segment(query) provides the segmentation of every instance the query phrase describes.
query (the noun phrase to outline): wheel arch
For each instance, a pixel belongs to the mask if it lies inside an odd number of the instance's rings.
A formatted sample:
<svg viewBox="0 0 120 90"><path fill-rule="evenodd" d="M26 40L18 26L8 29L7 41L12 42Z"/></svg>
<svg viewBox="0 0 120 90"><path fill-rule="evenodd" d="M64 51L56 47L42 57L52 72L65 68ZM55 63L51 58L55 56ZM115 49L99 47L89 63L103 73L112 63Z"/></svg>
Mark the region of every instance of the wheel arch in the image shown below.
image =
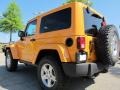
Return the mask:
<svg viewBox="0 0 120 90"><path fill-rule="evenodd" d="M35 64L38 64L41 59L46 56L50 55L54 57L58 58L58 59L60 63L60 58L59 54L57 50L49 49L44 49L40 51L37 57Z"/></svg>
<svg viewBox="0 0 120 90"><path fill-rule="evenodd" d="M46 56L52 56L56 58L57 58L57 62L61 63L61 58L58 51L54 49L44 49L40 51L37 57L35 64L38 65L41 59Z"/></svg>
<svg viewBox="0 0 120 90"><path fill-rule="evenodd" d="M38 49L37 47L37 50L35 54L35 57L33 58L35 58L33 62L31 63L36 64L36 62L38 62L41 58L42 57L44 56L42 55L46 55L50 54L51 56L51 53L54 57L54 54L58 57L60 62L71 62L69 54L67 49L64 45L52 44L47 44L49 45L44 45L39 47Z"/></svg>
<svg viewBox="0 0 120 90"><path fill-rule="evenodd" d="M13 59L19 59L19 58L16 45L9 45L11 46L7 46L5 49L5 56L6 54L6 50L8 50L9 49L12 55Z"/></svg>
<svg viewBox="0 0 120 90"><path fill-rule="evenodd" d="M46 56L51 56L57 58L52 62L56 62L60 67L63 73L65 74L65 72L63 66L63 61L62 63L61 58L58 51L54 49L45 49L40 51L36 60L35 65L38 66L41 61L42 58Z"/></svg>

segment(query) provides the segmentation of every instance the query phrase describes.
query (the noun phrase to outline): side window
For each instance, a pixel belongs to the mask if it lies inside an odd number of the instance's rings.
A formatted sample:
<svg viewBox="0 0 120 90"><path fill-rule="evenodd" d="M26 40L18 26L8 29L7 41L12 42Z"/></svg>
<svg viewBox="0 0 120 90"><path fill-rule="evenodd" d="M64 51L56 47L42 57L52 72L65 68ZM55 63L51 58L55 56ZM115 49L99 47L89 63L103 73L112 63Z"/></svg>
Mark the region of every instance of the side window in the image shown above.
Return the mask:
<svg viewBox="0 0 120 90"><path fill-rule="evenodd" d="M27 26L26 30L26 34L27 36L31 36L35 34L36 28L37 20L30 22Z"/></svg>
<svg viewBox="0 0 120 90"><path fill-rule="evenodd" d="M68 9L61 10L57 12L50 14L42 18L41 22L41 26L40 31L41 33L55 31L65 29L70 28L71 24L71 8L66 8Z"/></svg>

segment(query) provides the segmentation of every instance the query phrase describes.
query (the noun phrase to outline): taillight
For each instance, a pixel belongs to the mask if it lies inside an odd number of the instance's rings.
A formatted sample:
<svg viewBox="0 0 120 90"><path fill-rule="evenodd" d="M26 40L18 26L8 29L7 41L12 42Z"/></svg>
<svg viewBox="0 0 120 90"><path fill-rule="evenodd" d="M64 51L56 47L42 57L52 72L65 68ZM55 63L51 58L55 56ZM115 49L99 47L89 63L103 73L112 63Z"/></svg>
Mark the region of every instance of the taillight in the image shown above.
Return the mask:
<svg viewBox="0 0 120 90"><path fill-rule="evenodd" d="M103 20L102 25L102 26L106 26L107 25L105 20L104 22Z"/></svg>
<svg viewBox="0 0 120 90"><path fill-rule="evenodd" d="M103 22L102 20L101 26L106 26L107 24L105 18L103 16Z"/></svg>
<svg viewBox="0 0 120 90"><path fill-rule="evenodd" d="M83 36L77 38L77 48L81 50L85 49L85 37L81 37Z"/></svg>

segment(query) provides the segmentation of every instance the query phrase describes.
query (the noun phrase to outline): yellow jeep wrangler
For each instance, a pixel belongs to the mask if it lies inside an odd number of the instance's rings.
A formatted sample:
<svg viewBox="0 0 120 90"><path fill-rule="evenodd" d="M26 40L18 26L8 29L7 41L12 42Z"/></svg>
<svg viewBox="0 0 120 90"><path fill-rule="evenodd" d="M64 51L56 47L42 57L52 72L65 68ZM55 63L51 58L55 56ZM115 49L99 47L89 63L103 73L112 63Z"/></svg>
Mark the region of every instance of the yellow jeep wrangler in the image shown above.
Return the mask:
<svg viewBox="0 0 120 90"><path fill-rule="evenodd" d="M6 58L6 67L8 71L14 71L17 69L18 61L22 63L29 64L37 66L38 70L37 71L38 79L41 87L45 90L62 90L65 78L65 76L73 77L88 76L93 76L98 73L104 70L106 70L107 71L109 67L114 65L118 60L119 52L119 48L118 44L119 38L118 33L115 26L113 25L106 25L106 22L103 16L98 13L93 9L89 7L88 6L78 2L74 2L76 3L65 4L60 7L43 14L38 16L29 21L26 27L25 31L19 31L18 36L19 34L20 40L15 43L5 47L3 51L4 51Z"/></svg>

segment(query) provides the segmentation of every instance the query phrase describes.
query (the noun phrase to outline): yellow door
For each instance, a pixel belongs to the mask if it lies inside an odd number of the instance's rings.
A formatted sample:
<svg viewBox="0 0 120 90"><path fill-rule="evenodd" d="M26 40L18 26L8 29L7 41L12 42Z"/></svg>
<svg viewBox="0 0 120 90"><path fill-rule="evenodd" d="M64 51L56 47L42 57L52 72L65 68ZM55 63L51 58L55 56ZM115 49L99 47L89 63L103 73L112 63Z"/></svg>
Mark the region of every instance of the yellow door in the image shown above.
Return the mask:
<svg viewBox="0 0 120 90"><path fill-rule="evenodd" d="M19 55L20 59L25 61L32 62L34 55L34 51L35 53L34 48L35 37L36 29L36 23L37 23L35 19L34 21L33 21L29 23L28 24L25 31L25 38L24 36L23 40L19 41L18 47L19 51Z"/></svg>

